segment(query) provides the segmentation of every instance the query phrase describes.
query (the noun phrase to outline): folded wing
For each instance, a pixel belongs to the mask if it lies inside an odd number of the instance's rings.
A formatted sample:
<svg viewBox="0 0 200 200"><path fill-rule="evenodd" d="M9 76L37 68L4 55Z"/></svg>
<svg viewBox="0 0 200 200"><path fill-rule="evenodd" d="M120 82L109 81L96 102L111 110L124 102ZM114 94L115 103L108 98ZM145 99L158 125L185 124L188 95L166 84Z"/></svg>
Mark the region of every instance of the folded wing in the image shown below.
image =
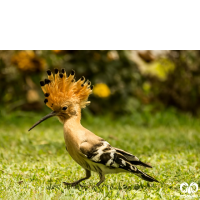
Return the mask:
<svg viewBox="0 0 200 200"><path fill-rule="evenodd" d="M138 165L150 168L152 168L152 166L139 160L137 157L123 150L116 148L114 149L118 152L116 153L119 153L124 156L127 160L128 161L132 164L134 165Z"/></svg>
<svg viewBox="0 0 200 200"><path fill-rule="evenodd" d="M87 158L96 163L100 163L110 168L120 168L129 172L133 173L143 179L147 181L153 182L154 181L158 182L157 180L152 177L141 171L135 166L133 165L139 165L147 167L151 167L151 166L142 162L135 156L131 154L120 149L115 148L111 146L108 142L101 140L103 141L100 141L96 144L88 148L90 145L86 143L83 143L80 148L81 151Z"/></svg>

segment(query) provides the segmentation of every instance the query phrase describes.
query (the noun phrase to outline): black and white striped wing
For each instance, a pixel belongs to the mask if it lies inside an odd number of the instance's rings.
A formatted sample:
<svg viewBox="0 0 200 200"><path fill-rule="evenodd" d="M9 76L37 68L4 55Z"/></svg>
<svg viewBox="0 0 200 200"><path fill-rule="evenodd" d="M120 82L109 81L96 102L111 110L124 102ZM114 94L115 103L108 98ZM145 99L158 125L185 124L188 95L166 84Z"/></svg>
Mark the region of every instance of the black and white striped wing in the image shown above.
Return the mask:
<svg viewBox="0 0 200 200"><path fill-rule="evenodd" d="M113 168L120 168L133 173L143 179L147 181L153 182L154 181L158 182L157 180L152 177L141 171L135 166L133 165L141 165L145 166L146 164L141 162L137 157L124 151L123 150L112 147L111 146L108 142L104 141L100 141L100 142L90 148L88 152L83 146L80 148L82 152L87 158L96 163L100 163L103 164L108 167ZM130 162L133 162L137 164L133 164Z"/></svg>
<svg viewBox="0 0 200 200"><path fill-rule="evenodd" d="M130 164L133 168L135 167L131 165L140 165L145 166L147 165L149 168L149 165L148 165L142 162L135 156L131 154L120 149L115 148L111 146L108 142L104 141L99 141L96 145L92 146L89 150L85 151L84 146L82 146L81 150L84 155L89 159L94 162L103 164L109 167L120 168L122 168Z"/></svg>
<svg viewBox="0 0 200 200"><path fill-rule="evenodd" d="M119 153L124 156L127 160L128 161L132 164L134 165L138 165L146 167L152 168L152 166L139 160L137 157L123 150L116 148L114 149L118 152L116 153Z"/></svg>
<svg viewBox="0 0 200 200"><path fill-rule="evenodd" d="M116 154L116 150L112 147L111 146L108 142L104 141L99 141L98 143L92 146L88 149L86 144L81 145L80 149L81 151L87 158L96 163L100 163L105 165L109 167L119 167L119 166L115 161Z"/></svg>

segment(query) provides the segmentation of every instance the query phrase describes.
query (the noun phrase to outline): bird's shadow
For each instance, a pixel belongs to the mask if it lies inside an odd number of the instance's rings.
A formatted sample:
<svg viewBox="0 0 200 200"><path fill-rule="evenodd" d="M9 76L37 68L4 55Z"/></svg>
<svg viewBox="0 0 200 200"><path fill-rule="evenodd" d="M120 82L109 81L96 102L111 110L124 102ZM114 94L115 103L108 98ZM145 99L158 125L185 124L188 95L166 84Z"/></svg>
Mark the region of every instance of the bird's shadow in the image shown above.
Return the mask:
<svg viewBox="0 0 200 200"><path fill-rule="evenodd" d="M110 188L116 190L137 190L151 187L152 186L148 183L142 184L143 183L133 185L127 184L129 185L125 184L119 184L121 183L117 184L110 185Z"/></svg>
<svg viewBox="0 0 200 200"><path fill-rule="evenodd" d="M70 188L78 189L82 189L80 190L84 189L86 191L89 189L91 189L95 191L103 191L103 189L106 185L107 184L103 184L99 186L99 187L94 184L95 185L87 185L79 184L75 186L69 185L64 185L63 182L61 187L61 184L50 184L45 188L48 190L58 189L58 190L62 188L65 189L72 189ZM152 186L148 183L144 184L140 183L140 184L133 185L119 184L115 184L108 186L111 188L109 189L118 190L137 190L146 188L150 188Z"/></svg>

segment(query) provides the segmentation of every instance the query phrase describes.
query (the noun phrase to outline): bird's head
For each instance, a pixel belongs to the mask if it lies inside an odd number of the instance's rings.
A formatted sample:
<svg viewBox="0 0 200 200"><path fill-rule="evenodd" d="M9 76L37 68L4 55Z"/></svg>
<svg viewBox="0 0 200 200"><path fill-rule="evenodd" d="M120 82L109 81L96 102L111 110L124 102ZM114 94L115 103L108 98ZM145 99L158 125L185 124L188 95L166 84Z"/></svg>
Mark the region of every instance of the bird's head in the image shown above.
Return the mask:
<svg viewBox="0 0 200 200"><path fill-rule="evenodd" d="M80 114L81 108L83 108L90 104L91 103L87 100L89 96L92 92L93 86L92 87L90 81L85 81L85 78L83 77L76 82L75 79L75 73L73 69L68 77L64 69L62 69L60 73L57 68L56 70L55 68L55 77L53 74L50 70L47 71L48 77L48 79L43 80L45 81L40 81L40 84L45 96L45 98L44 102L47 106L53 110L53 112L52 112L41 119L30 128L29 131L39 124L43 121L51 117L56 116L58 117L61 122L63 122L73 116L78 116L76 115Z"/></svg>

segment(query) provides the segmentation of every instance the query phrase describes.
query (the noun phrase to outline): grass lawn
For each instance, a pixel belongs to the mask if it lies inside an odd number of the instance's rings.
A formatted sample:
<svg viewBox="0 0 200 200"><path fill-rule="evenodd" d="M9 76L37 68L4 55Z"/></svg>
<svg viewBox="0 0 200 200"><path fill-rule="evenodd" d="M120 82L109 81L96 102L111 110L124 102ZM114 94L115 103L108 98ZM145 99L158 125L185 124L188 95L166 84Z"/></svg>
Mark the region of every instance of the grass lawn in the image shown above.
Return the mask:
<svg viewBox="0 0 200 200"><path fill-rule="evenodd" d="M68 182L77 180L86 175L85 172L79 165L74 162L65 149L62 124L55 118L49 119L38 126L30 132L27 131L37 120L41 118L44 114L17 112L7 115L2 111L0 118L0 199L88 199L189 199L190 196L184 197L185 194L180 191L180 184L184 182L190 183L195 181L199 186L199 190L191 196L191 199L200 199L200 119L191 118L190 116L166 112L153 115L145 114L136 114L131 117L123 117L119 119L114 119L108 116L104 117L99 117L91 116L85 112L85 116L82 119L82 124L87 128L106 140L113 146L123 149L132 153L138 157L143 161L152 164L153 169L140 168L160 181L160 183L149 183L144 181L132 174L126 173L106 175L106 181L98 188L93 186L99 181L99 176L93 172L91 178L82 183L85 187L78 186L74 187L67 187L62 184L63 180Z"/></svg>

